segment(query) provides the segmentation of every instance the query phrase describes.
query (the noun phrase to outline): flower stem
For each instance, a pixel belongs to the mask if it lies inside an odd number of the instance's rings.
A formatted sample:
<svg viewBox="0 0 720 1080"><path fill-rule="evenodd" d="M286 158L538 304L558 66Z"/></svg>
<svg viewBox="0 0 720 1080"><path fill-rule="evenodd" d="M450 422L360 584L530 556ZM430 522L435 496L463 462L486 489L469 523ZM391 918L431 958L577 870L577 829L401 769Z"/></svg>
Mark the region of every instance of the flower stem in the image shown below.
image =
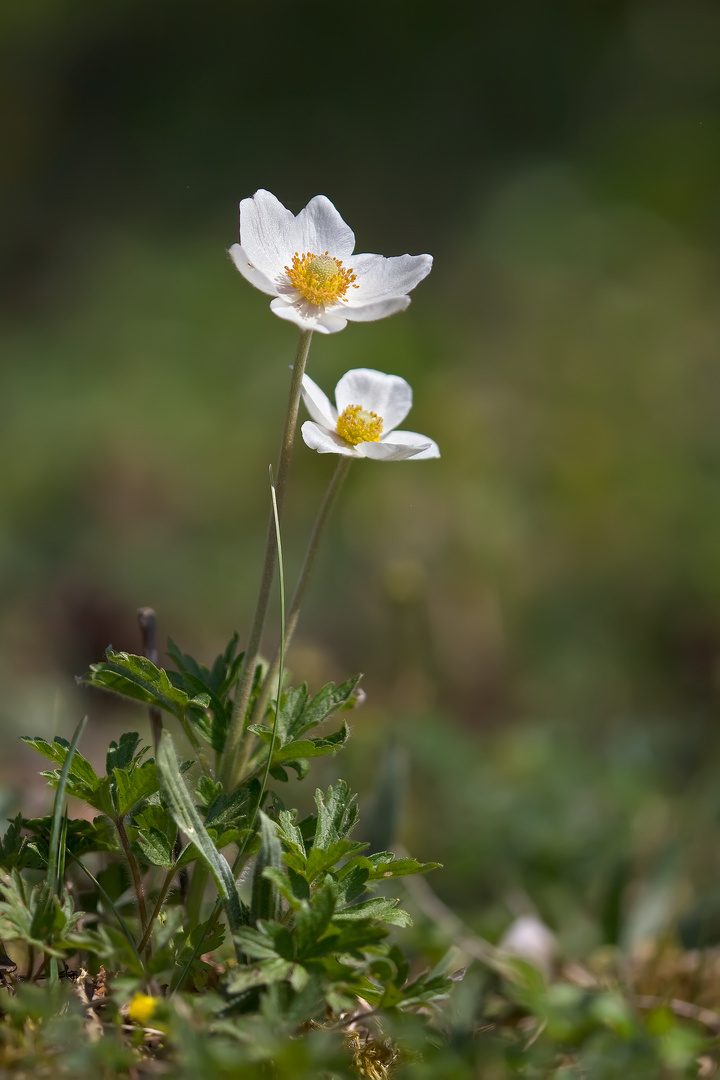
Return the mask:
<svg viewBox="0 0 720 1080"><path fill-rule="evenodd" d="M141 954L148 944L154 924L159 915L171 884L177 872L176 867L171 867L167 873L157 898L155 906L145 929L145 931L138 947L138 952Z"/></svg>
<svg viewBox="0 0 720 1080"><path fill-rule="evenodd" d="M238 751L245 731L247 710L273 581L277 548L274 515L271 511L266 542L265 559L261 579L260 588L249 638L245 651L234 707L220 769L220 780L229 791L236 782ZM277 510L280 517L282 512L295 433L303 377L313 331L302 331L299 341L293 369L286 417L277 470L276 491Z"/></svg>
<svg viewBox="0 0 720 1080"><path fill-rule="evenodd" d="M341 456L322 502L316 519L288 614L284 634L284 639L277 651L266 675L252 713L251 722L257 724L262 722L273 683L277 677L283 651L287 651L293 636L299 618L300 608L308 581L314 565L323 531L340 490L348 474L352 461L350 457ZM279 702L280 688L277 693Z"/></svg>
<svg viewBox="0 0 720 1080"><path fill-rule="evenodd" d="M126 857L131 871L138 904L141 926L143 934L147 925L147 912L143 884L137 860L132 852L123 819L119 817L114 822Z"/></svg>

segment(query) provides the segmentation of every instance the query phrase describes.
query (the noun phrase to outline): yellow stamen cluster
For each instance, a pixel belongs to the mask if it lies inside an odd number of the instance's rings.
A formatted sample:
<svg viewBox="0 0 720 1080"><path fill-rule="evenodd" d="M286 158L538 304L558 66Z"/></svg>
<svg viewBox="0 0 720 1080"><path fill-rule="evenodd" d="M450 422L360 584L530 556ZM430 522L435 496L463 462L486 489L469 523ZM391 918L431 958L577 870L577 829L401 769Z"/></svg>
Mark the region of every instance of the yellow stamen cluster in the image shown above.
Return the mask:
<svg viewBox="0 0 720 1080"><path fill-rule="evenodd" d="M153 1015L159 1002L159 998L139 993L136 993L130 1003L128 1010L128 1018L141 1025L146 1025Z"/></svg>
<svg viewBox="0 0 720 1080"><path fill-rule="evenodd" d="M356 277L351 268L344 268L342 261L333 257L327 252L320 255L309 253L301 254L295 253L292 260L292 266L284 268L293 287L307 300L315 306L334 303L338 300L348 301L345 293L349 287L360 288L354 284Z"/></svg>
<svg viewBox="0 0 720 1080"><path fill-rule="evenodd" d="M350 405L339 415L337 423L337 433L344 439L353 446L363 442L379 442L383 431L383 419L375 413L364 409L359 405Z"/></svg>

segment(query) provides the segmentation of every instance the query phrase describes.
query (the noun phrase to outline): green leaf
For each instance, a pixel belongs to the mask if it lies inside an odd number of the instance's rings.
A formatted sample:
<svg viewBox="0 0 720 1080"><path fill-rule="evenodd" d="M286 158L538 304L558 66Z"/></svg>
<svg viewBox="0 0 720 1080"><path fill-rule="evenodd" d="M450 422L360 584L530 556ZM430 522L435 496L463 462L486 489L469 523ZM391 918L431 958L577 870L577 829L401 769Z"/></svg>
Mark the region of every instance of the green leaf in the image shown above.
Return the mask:
<svg viewBox="0 0 720 1080"><path fill-rule="evenodd" d="M295 918L295 936L298 959L314 955L316 945L326 931L334 912L337 900L337 890L335 884L329 879L312 897L310 901L303 900Z"/></svg>
<svg viewBox="0 0 720 1080"><path fill-rule="evenodd" d="M202 715L209 702L207 693L190 698L187 693L173 685L166 671L159 668L145 657L116 651L109 647L106 651L107 660L91 665L90 671L78 681L110 691L132 700L154 705L181 719L197 719Z"/></svg>
<svg viewBox="0 0 720 1080"><path fill-rule="evenodd" d="M150 748L144 746L136 756L136 752L140 739L138 732L129 732L121 735L119 744L114 741L110 743L106 756L106 772L109 776L115 768L126 769L133 764L139 764Z"/></svg>
<svg viewBox="0 0 720 1080"><path fill-rule="evenodd" d="M16 817L10 820L9 826L0 842L0 864L4 870L22 869L27 867L40 869L47 864L47 850L42 858L35 849L31 847L27 837L23 835L22 830L26 824L20 812ZM50 819L48 818L47 836L49 837L49 825Z"/></svg>
<svg viewBox="0 0 720 1080"><path fill-rule="evenodd" d="M363 868L367 870L367 877L369 881L376 881L415 874L425 873L438 868L443 864L434 862L422 863L410 858L396 859L391 852L382 852L367 856L357 856L344 865L337 875L341 880L357 868Z"/></svg>
<svg viewBox="0 0 720 1080"><path fill-rule="evenodd" d="M333 930L337 932L332 936L328 936L316 945L315 956L321 955L349 953L356 954L362 950L374 948L386 937L388 932L371 919L350 920L338 923L338 912L333 917Z"/></svg>
<svg viewBox="0 0 720 1080"><path fill-rule="evenodd" d="M446 999L449 995L454 982L446 976L439 976L431 977L426 974L404 987L391 982L386 988L380 1003L381 1008L398 1008L405 1009Z"/></svg>
<svg viewBox="0 0 720 1080"><path fill-rule="evenodd" d="M274 939L266 932L264 925L259 931L250 927L240 927L233 935L234 940L244 954L254 959L268 959L278 957L278 952Z"/></svg>
<svg viewBox="0 0 720 1080"><path fill-rule="evenodd" d="M340 895L343 904L348 904L363 894L366 890L366 886L369 875L368 869L362 866L356 865L346 874L344 866L338 874Z"/></svg>
<svg viewBox="0 0 720 1080"><path fill-rule="evenodd" d="M261 810L258 813L261 842L255 865L252 884L251 921L255 923L259 920L275 920L279 913L279 895L273 877L265 877L264 870L271 867L281 874L282 870L282 850L274 823Z"/></svg>
<svg viewBox="0 0 720 1080"><path fill-rule="evenodd" d="M409 914L403 910L396 907L399 901L392 898L376 897L362 903L354 905L337 912L334 917L335 921L343 920L368 918L377 919L390 924L404 927L412 925L412 920Z"/></svg>
<svg viewBox="0 0 720 1080"><path fill-rule="evenodd" d="M120 852L117 835L108 818L104 815L91 821L84 819L72 819L67 822L64 844L68 855L77 857L90 852L111 851ZM51 824L52 820L48 815L42 818L22 819L22 827L32 834L32 838L25 842L36 854L39 863L31 865L47 866Z"/></svg>
<svg viewBox="0 0 720 1080"><path fill-rule="evenodd" d="M63 766L70 750L69 741L57 735L51 744L43 738L22 736L20 740L35 749L41 754L59 766ZM70 777L77 785L86 785L90 791L94 791L101 782L100 778L86 759L76 751L71 762Z"/></svg>
<svg viewBox="0 0 720 1080"><path fill-rule="evenodd" d="M114 812L109 780L98 776L90 764L77 750L72 757L66 784L66 794L80 799L111 818ZM22 740L50 760L57 764L59 768L51 772L40 773L54 789L58 787L63 767L70 751L70 742L57 735L51 744L41 737L31 738L23 736Z"/></svg>
<svg viewBox="0 0 720 1080"><path fill-rule="evenodd" d="M367 846L364 842L343 839L330 844L326 848L312 847L308 856L305 874L309 883L313 881L321 874L331 870L335 867L336 863L348 855L353 854Z"/></svg>
<svg viewBox="0 0 720 1080"><path fill-rule="evenodd" d="M338 709L347 707L352 703L353 693L362 676L358 675L337 686L333 683L326 684L312 699L308 701L307 685L303 684L295 689L290 689L282 696L277 725L278 734L282 743L296 740L307 731L319 725Z"/></svg>
<svg viewBox="0 0 720 1080"><path fill-rule="evenodd" d="M354 798L344 780L339 780L335 788L330 786L325 794L318 788L315 793L315 800L318 810L318 815L313 848L326 849L332 844L344 838L356 824L358 813Z"/></svg>
<svg viewBox="0 0 720 1080"><path fill-rule="evenodd" d="M226 982L227 993L234 994L242 993L253 988L270 984L288 979L296 966L290 961L275 957L265 960L258 964L247 967L240 967L232 970Z"/></svg>
<svg viewBox="0 0 720 1080"><path fill-rule="evenodd" d="M147 805L133 817L133 825L138 829L138 844L143 858L154 865L169 869L175 865L174 849L178 833L177 825L170 811L161 806Z"/></svg>
<svg viewBox="0 0 720 1080"><path fill-rule="evenodd" d="M34 886L24 881L18 872L14 870L9 874L0 873L0 894L4 898L0 902L0 938L21 940L31 947L42 950L51 957L61 958L67 950L74 951L77 947L70 940L73 931L84 913L74 911L70 896L64 892L61 897L54 894L47 881Z"/></svg>
<svg viewBox="0 0 720 1080"><path fill-rule="evenodd" d="M158 752L158 767L164 792L171 812L178 826L192 842L196 844L216 883L219 893L225 904L229 924L232 931L238 930L243 924L242 911L235 881L228 862L217 849L206 829L184 783L170 734L164 730Z"/></svg>
<svg viewBox="0 0 720 1080"><path fill-rule="evenodd" d="M301 760L335 753L346 743L349 736L347 727L344 723L338 731L325 737L302 740L290 742L277 748L273 753L271 768ZM261 732L263 738L267 733Z"/></svg>
<svg viewBox="0 0 720 1080"><path fill-rule="evenodd" d="M294 891L290 877L275 867L268 866L264 868L262 874L268 881L272 882L279 894L286 900L290 907L296 910L300 908L300 902L302 898L297 896Z"/></svg>
<svg viewBox="0 0 720 1080"><path fill-rule="evenodd" d="M118 768L113 769L114 800L118 817L124 817L131 812L160 789L160 779L155 762L149 761L139 767L131 770Z"/></svg>
<svg viewBox="0 0 720 1080"><path fill-rule="evenodd" d="M174 686L195 697L203 694L207 695L207 707L211 716L194 718L198 727L213 749L222 754L233 708L232 691L237 682L244 654L237 652L239 637L236 632L225 650L215 659L211 670L196 661L192 656L182 653L175 643L170 639L168 643L168 652L179 670L168 674Z"/></svg>
<svg viewBox="0 0 720 1080"><path fill-rule="evenodd" d="M284 844L293 852L304 860L306 856L306 850L302 834L295 822L295 812L291 812L283 809L278 815L278 819L276 827L278 835Z"/></svg>
<svg viewBox="0 0 720 1080"><path fill-rule="evenodd" d="M255 778L244 784L229 796L221 791L206 808L206 824L215 826L236 825L245 825L253 819L258 801L261 794L261 786L259 781Z"/></svg>
<svg viewBox="0 0 720 1080"><path fill-rule="evenodd" d="M393 859L387 862L375 863L376 856L369 856L374 868L370 875L371 881L430 872L435 869L441 868L442 864L434 862L421 863L411 858Z"/></svg>

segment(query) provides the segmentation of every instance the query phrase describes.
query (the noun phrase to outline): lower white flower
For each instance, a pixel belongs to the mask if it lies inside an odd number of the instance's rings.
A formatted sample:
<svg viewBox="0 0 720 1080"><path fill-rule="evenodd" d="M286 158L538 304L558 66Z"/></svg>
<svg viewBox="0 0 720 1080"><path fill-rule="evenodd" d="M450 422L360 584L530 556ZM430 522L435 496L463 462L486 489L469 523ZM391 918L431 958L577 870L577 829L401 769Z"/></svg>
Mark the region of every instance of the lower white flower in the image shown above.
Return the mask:
<svg viewBox="0 0 720 1080"><path fill-rule="evenodd" d="M362 368L349 370L336 385L334 405L312 379L304 375L302 388L303 400L312 419L302 425L302 434L305 444L320 453L334 453L353 458L368 458L386 461L435 458L440 456L437 444L431 439L416 432L395 430L407 415L412 405L412 388L403 378L370 369Z"/></svg>
<svg viewBox="0 0 720 1080"><path fill-rule="evenodd" d="M262 189L240 203L240 243L231 246L229 253L239 271L255 287L274 297L270 306L276 315L305 329L328 334L342 330L349 321L372 321L405 309L410 303L409 292L431 271L431 255L405 255L389 258L376 254L352 254L355 244L354 234L329 199L322 195L315 196L297 216L283 206L274 195Z"/></svg>

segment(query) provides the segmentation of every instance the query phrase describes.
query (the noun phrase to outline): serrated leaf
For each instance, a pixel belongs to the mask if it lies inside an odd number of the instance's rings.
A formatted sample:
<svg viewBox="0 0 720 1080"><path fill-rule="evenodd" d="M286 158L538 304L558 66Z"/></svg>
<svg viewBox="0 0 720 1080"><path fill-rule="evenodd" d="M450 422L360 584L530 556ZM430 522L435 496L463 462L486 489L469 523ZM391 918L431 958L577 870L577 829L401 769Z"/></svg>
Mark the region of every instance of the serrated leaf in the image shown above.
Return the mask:
<svg viewBox="0 0 720 1080"><path fill-rule="evenodd" d="M102 781L89 762L76 750L72 760L69 776L70 781L78 788L85 788L91 795L99 787ZM52 743L40 737L31 738L23 736L21 740L57 765L62 769L70 749L70 743L65 739L59 736L55 737Z"/></svg>
<svg viewBox="0 0 720 1080"><path fill-rule="evenodd" d="M231 694L239 676L244 653L237 653L239 637L236 632L223 653L217 656L211 670L195 661L192 656L182 653L171 639L168 644L168 652L178 668L178 672L168 672L173 684L196 698L203 694L207 694L207 707L211 715L193 717L198 728L213 748L219 753L223 751L233 707Z"/></svg>
<svg viewBox="0 0 720 1080"><path fill-rule="evenodd" d="M240 927L232 936L242 952L253 959L264 959L277 958L278 952L273 939L267 933L248 927Z"/></svg>
<svg viewBox="0 0 720 1080"><path fill-rule="evenodd" d="M21 813L9 821L9 826L4 835L0 844L0 863L3 870L22 869L26 867L41 868L47 863L47 853L43 860L37 852L29 847L28 838L21 833L25 823ZM47 836L49 837L50 825L50 819L48 818Z"/></svg>
<svg viewBox="0 0 720 1080"><path fill-rule="evenodd" d="M148 805L134 815L132 823L138 831L138 845L145 860L155 865L168 869L175 865L174 850L178 832L176 823L171 813L164 806Z"/></svg>
<svg viewBox="0 0 720 1080"><path fill-rule="evenodd" d="M88 761L77 750L72 757L65 787L66 794L77 798L112 818L114 810L109 780L98 776ZM45 757L58 764L59 768L53 771L43 771L40 775L48 781L49 786L56 789L60 781L62 770L70 752L70 742L57 735L51 744L44 739L21 737L23 741L34 748Z"/></svg>
<svg viewBox="0 0 720 1080"><path fill-rule="evenodd" d="M292 961L283 960L277 956L252 966L236 968L232 970L225 983L226 989L229 994L239 994L256 987L267 985L289 978L295 966Z"/></svg>
<svg viewBox="0 0 720 1080"><path fill-rule="evenodd" d="M196 788L196 796L201 804L203 804L207 811L217 799L223 797L223 789L222 784L205 775L201 775L198 780Z"/></svg>
<svg viewBox="0 0 720 1080"><path fill-rule="evenodd" d="M294 741L279 747L273 752L271 768L297 761L335 753L344 745L348 738L348 729L344 723L338 731L325 737Z"/></svg>
<svg viewBox="0 0 720 1080"><path fill-rule="evenodd" d="M397 908L398 900L393 898L375 897L367 901L345 908L335 913L334 921L367 918L377 919L389 924L404 927L412 925L412 920L409 914L402 909Z"/></svg>
<svg viewBox="0 0 720 1080"><path fill-rule="evenodd" d="M283 743L296 740L302 735L328 718L331 714L339 709L347 706L361 677L358 675L337 686L333 683L327 684L308 702L307 686L304 684L292 690L288 690L282 698L278 719L278 730Z"/></svg>
<svg viewBox="0 0 720 1080"><path fill-rule="evenodd" d="M318 814L313 847L317 849L326 849L332 844L345 838L357 821L358 813L354 798L344 780L339 780L335 788L329 787L326 794L318 788L315 793L315 800L318 810Z"/></svg>
<svg viewBox="0 0 720 1080"><path fill-rule="evenodd" d="M396 859L391 852L382 852L367 856L358 856L349 861L338 874L341 879L357 867L367 868L369 881L378 881L391 878L428 872L441 867L442 864L435 862L422 863L410 858Z"/></svg>
<svg viewBox="0 0 720 1080"><path fill-rule="evenodd" d="M362 866L356 866L348 873L343 875L339 880L340 896L344 904L348 904L363 894L366 890L366 884L368 880L369 872L367 868Z"/></svg>
<svg viewBox="0 0 720 1080"><path fill-rule="evenodd" d="M309 957L315 954L315 947L326 931L334 912L337 899L337 890L335 884L329 880L313 895L310 901L303 900L295 917L295 938L298 958Z"/></svg>
<svg viewBox="0 0 720 1080"><path fill-rule="evenodd" d="M335 932L333 936L326 937L317 945L315 955L320 955L349 953L356 954L361 950L375 947L387 937L388 930L369 919L361 919L338 922L338 912L333 917L332 927Z"/></svg>
<svg viewBox="0 0 720 1080"><path fill-rule="evenodd" d="M284 844L293 852L304 859L306 854L305 845L301 831L295 823L294 814L286 810L282 810L278 815L278 819L276 827L278 835Z"/></svg>
<svg viewBox="0 0 720 1080"><path fill-rule="evenodd" d="M148 751L150 747L144 747L136 757L136 752L140 739L138 732L131 732L121 735L119 743L112 741L109 746L106 757L106 772L109 776L115 768L126 769L133 763L138 764Z"/></svg>
<svg viewBox="0 0 720 1080"><path fill-rule="evenodd" d="M151 761L131 770L117 768L113 769L114 795L117 817L124 817L135 809L148 798L160 790L160 779L155 762Z"/></svg>
<svg viewBox="0 0 720 1080"><path fill-rule="evenodd" d="M120 851L117 835L108 818L104 815L91 821L84 819L70 819L67 823L64 841L64 845L68 854L77 857L92 852L110 851L115 852ZM49 839L52 821L50 816L31 819L22 819L22 827L34 835L27 842L37 854L42 866L47 865Z"/></svg>
<svg viewBox="0 0 720 1080"><path fill-rule="evenodd" d="M207 695L200 695L190 698L187 693L173 685L166 671L157 667L148 658L124 652L118 652L109 647L106 651L107 660L91 665L89 672L79 680L86 684L110 691L132 700L155 705L179 718L193 717L193 706L196 713L205 709L208 703Z"/></svg>
<svg viewBox="0 0 720 1080"><path fill-rule="evenodd" d="M313 846L308 856L305 873L308 881L312 882L321 874L334 869L337 862L349 855L353 855L367 846L364 842L344 839L330 844L325 848Z"/></svg>
<svg viewBox="0 0 720 1080"><path fill-rule="evenodd" d="M380 1003L381 1008L396 1008L407 1009L414 1006L435 1002L448 998L453 983L447 976L431 977L423 975L405 987L390 983L386 988Z"/></svg>

